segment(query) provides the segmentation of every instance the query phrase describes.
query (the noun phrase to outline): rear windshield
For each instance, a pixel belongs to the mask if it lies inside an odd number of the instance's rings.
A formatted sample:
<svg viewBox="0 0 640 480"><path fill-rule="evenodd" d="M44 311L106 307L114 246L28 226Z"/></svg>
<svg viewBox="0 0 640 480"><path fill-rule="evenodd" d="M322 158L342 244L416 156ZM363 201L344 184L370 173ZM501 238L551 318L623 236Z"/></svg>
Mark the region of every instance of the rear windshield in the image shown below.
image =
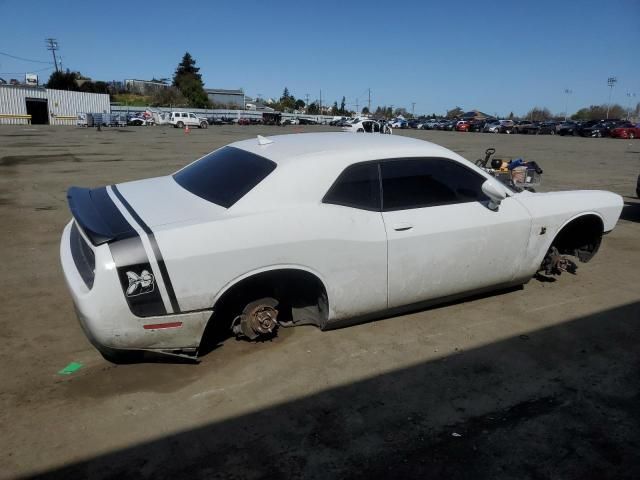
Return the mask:
<svg viewBox="0 0 640 480"><path fill-rule="evenodd" d="M276 164L270 160L243 150L231 147L225 147L208 155L177 172L173 177L179 185L194 194L208 201L219 205L228 208L238 201L276 168Z"/></svg>

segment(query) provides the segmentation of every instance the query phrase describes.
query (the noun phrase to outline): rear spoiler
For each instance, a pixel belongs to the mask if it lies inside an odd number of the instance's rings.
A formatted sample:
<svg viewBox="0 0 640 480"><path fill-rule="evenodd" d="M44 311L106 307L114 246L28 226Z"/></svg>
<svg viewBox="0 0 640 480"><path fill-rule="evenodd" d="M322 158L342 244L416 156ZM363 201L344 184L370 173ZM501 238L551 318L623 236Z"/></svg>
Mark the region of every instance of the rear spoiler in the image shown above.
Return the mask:
<svg viewBox="0 0 640 480"><path fill-rule="evenodd" d="M94 189L72 187L67 190L67 199L71 213L77 223L95 246L114 241L137 236L137 233L124 217L118 208L111 199L105 187Z"/></svg>

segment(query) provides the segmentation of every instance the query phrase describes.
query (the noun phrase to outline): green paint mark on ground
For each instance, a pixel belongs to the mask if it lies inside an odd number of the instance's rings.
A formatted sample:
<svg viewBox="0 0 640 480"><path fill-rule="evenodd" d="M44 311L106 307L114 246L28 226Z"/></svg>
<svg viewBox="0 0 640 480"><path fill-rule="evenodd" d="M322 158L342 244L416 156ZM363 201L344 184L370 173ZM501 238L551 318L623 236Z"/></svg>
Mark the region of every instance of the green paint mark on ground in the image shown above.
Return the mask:
<svg viewBox="0 0 640 480"><path fill-rule="evenodd" d="M63 375L69 375L77 371L83 367L83 364L82 364L78 362L71 362L64 368L58 372L58 374Z"/></svg>

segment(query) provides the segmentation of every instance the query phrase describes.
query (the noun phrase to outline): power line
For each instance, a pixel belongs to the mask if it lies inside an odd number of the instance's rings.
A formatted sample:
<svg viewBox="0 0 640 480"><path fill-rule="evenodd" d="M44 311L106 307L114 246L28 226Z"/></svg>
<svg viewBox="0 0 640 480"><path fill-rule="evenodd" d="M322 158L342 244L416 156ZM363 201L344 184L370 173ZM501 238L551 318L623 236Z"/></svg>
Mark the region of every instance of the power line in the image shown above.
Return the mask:
<svg viewBox="0 0 640 480"><path fill-rule="evenodd" d="M27 73L37 73L55 68L52 66L28 72L0 72L0 74L7 75L21 75Z"/></svg>
<svg viewBox="0 0 640 480"><path fill-rule="evenodd" d="M12 58L18 60L36 63L48 64L52 64L52 62L48 61L44 61L29 59L9 54L5 52L0 52L0 56L1 55Z"/></svg>

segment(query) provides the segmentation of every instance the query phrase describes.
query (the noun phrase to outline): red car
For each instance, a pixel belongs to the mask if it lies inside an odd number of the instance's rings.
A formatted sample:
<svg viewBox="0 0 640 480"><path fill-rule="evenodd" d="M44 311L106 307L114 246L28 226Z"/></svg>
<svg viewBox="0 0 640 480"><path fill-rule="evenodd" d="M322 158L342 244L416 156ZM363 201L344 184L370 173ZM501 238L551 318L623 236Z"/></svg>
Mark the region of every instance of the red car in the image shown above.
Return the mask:
<svg viewBox="0 0 640 480"><path fill-rule="evenodd" d="M455 127L455 130L461 132L468 132L470 128L470 123L467 121L458 121Z"/></svg>
<svg viewBox="0 0 640 480"><path fill-rule="evenodd" d="M630 123L627 123L620 125L611 130L610 134L612 138L632 139L636 138L640 138L640 124L634 125Z"/></svg>

